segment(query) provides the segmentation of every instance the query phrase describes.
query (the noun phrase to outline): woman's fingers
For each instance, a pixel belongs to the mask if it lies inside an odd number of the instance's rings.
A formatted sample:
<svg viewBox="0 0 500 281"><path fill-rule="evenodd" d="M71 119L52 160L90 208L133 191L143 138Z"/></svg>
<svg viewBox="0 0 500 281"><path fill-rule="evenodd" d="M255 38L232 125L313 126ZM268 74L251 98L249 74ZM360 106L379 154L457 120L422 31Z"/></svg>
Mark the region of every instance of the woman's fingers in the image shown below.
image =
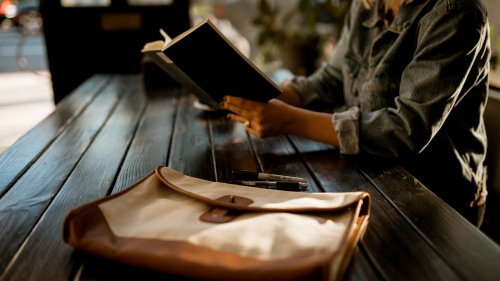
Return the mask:
<svg viewBox="0 0 500 281"><path fill-rule="evenodd" d="M227 116L228 119L244 124L245 122L249 120L249 119L246 118L240 115L235 114L231 113L230 112Z"/></svg>
<svg viewBox="0 0 500 281"><path fill-rule="evenodd" d="M244 125L245 129L249 132L255 135L256 130L259 126L256 121L255 114L254 110L257 105L258 107L260 103L236 97L226 96L223 101L220 106L232 112L227 115L227 119L238 122Z"/></svg>
<svg viewBox="0 0 500 281"><path fill-rule="evenodd" d="M251 118L252 112L252 108L254 108L257 102L252 101L237 97L230 96L226 96L221 103L220 106L236 114L244 117Z"/></svg>

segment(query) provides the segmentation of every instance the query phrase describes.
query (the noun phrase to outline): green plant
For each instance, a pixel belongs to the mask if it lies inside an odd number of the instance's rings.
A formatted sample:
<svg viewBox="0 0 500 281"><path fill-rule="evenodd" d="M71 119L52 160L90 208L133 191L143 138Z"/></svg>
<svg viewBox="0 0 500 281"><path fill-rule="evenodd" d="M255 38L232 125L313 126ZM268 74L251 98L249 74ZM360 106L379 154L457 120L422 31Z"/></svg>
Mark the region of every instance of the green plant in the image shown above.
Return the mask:
<svg viewBox="0 0 500 281"><path fill-rule="evenodd" d="M261 0L259 3L259 15L254 19L253 24L258 27L260 27L260 31L258 39L258 44L263 45L267 42L278 44L288 40L318 40L318 38L323 37L322 30L318 28L319 24L325 23L329 24L337 30L333 35L337 37L342 26L345 12L350 4L351 0L297 0L294 8L287 11L281 11L277 5L271 5L268 0ZM326 35L331 37L331 33Z"/></svg>
<svg viewBox="0 0 500 281"><path fill-rule="evenodd" d="M253 23L259 30L257 41L259 47L261 59L264 63L275 60L279 57L283 58L283 53L292 53L296 58L301 55L309 60L323 56L324 43L333 38L338 38L343 24L344 15L350 4L351 0L296 0L291 9L289 5L271 5L269 0L260 0L258 10L258 16L254 19ZM288 6L288 10L284 9Z"/></svg>

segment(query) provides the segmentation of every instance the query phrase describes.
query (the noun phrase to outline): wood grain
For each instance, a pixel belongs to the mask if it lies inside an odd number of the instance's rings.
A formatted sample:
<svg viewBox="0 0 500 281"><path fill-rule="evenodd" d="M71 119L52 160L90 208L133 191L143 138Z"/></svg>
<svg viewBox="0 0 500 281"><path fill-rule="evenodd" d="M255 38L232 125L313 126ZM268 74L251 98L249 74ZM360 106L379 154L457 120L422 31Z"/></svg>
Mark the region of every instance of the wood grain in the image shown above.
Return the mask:
<svg viewBox="0 0 500 281"><path fill-rule="evenodd" d="M187 175L213 181L230 182L232 170L248 170L304 177L309 183L308 192L334 192L367 191L371 197L371 215L366 233L361 241L346 273L346 280L495 280L500 274L500 248L466 221L402 168L391 163L371 162L366 159L345 156L335 147L296 137L283 136L261 139L248 135L241 124L225 119L226 112L204 112L193 107L194 96L175 85L144 89L140 75L101 75L92 77L59 105L55 111L0 156L0 280L114 280L118 279L179 280L183 279L124 265L76 251L62 240L62 226L65 214L72 208L122 190L143 177L159 165L165 165Z"/></svg>

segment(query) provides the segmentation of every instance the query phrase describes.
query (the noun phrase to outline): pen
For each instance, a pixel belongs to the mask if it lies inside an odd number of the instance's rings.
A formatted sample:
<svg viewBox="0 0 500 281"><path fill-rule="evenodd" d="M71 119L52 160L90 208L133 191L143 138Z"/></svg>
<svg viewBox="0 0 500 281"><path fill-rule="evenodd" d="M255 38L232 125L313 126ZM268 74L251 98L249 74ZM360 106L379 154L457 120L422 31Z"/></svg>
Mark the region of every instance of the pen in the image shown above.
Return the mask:
<svg viewBox="0 0 500 281"><path fill-rule="evenodd" d="M273 189L291 191L305 191L307 188L308 184L303 182L293 182L273 181L240 181L239 183L240 185L256 187L269 189Z"/></svg>
<svg viewBox="0 0 500 281"><path fill-rule="evenodd" d="M243 171L234 171L232 172L233 178L233 180L254 180L271 181L294 182L298 182L307 183L307 180L303 178L298 177L294 177L281 175L264 173L259 172Z"/></svg>

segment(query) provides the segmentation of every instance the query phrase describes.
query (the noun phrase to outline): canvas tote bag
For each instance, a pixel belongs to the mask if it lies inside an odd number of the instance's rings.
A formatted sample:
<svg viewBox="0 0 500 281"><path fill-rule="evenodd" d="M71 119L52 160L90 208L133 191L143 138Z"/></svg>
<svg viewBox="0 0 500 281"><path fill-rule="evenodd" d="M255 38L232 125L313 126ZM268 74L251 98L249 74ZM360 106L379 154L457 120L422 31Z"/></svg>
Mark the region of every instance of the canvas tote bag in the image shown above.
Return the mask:
<svg viewBox="0 0 500 281"><path fill-rule="evenodd" d="M346 269L359 240L368 223L370 200L368 193L362 192L332 193L308 193L262 189L218 182L213 182L187 176L164 166L159 166L151 173L125 190L70 210L65 216L63 237L66 242L76 248L95 255L130 265L194 279L227 280L339 280Z"/></svg>

